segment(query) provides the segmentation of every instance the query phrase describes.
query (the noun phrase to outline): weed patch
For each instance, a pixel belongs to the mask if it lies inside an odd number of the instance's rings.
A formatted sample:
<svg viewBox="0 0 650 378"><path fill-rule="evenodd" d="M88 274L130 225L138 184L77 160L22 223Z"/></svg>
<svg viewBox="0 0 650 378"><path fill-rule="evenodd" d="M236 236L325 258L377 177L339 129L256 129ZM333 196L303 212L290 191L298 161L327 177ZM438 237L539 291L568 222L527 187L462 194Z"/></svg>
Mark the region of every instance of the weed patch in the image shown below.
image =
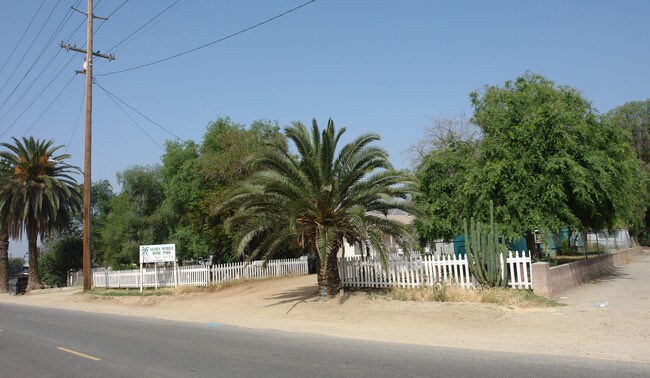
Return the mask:
<svg viewBox="0 0 650 378"><path fill-rule="evenodd" d="M506 288L488 288L468 289L453 285L436 284L430 287L408 288L393 288L371 294L368 294L369 298L384 297L388 299L404 301L424 301L489 303L504 306L523 308L546 307L553 307L564 306L564 304L535 295L532 291Z"/></svg>

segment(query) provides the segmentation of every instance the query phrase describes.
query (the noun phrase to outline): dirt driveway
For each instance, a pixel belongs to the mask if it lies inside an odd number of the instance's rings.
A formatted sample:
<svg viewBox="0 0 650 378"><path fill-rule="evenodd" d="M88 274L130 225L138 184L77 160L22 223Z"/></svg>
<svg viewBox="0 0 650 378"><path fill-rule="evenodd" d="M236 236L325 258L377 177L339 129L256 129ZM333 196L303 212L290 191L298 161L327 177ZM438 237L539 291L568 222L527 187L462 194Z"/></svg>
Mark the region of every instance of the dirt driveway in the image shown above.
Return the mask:
<svg viewBox="0 0 650 378"><path fill-rule="evenodd" d="M650 253L644 252L639 258L588 283L564 293L559 299L566 307L538 309L515 309L493 305L462 303L405 302L369 298L361 291L337 299L319 300L315 275L242 284L215 293L191 294L156 297L91 298L76 291L66 290L14 297L7 295L0 296L0 302L105 313L197 322L224 324L252 328L314 333L349 338L483 350L575 356L650 363Z"/></svg>

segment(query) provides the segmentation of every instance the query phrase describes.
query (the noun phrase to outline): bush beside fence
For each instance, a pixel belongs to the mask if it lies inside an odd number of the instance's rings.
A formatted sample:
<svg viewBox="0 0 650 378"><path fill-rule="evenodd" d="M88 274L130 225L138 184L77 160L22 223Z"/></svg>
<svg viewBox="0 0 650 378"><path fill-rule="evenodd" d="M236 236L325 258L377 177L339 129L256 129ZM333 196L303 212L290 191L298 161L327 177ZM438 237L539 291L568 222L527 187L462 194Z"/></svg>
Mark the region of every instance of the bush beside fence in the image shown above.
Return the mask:
<svg viewBox="0 0 650 378"><path fill-rule="evenodd" d="M466 256L457 257L453 255L428 256L391 256L388 261L388 270L384 269L378 258L354 257L347 257L339 259L338 264L342 285L346 287L410 287L431 286L438 283L454 284L466 288L474 287L478 285L474 277L470 272ZM509 279L508 286L513 288L526 289L532 288L532 284L530 272L531 260L529 253L509 251L506 261L506 266L509 271ZM504 266L503 256L500 263Z"/></svg>

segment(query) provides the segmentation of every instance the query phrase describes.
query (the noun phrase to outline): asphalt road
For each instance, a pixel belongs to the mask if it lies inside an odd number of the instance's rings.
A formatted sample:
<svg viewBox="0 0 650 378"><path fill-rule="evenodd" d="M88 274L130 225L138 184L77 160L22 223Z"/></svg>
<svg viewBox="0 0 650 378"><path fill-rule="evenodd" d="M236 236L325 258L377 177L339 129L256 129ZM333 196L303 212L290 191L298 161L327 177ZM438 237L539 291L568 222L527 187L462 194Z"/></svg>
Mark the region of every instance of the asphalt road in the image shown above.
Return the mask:
<svg viewBox="0 0 650 378"><path fill-rule="evenodd" d="M650 377L650 365L524 354L492 353L458 349L435 348L400 344L356 341L314 335L254 330L214 324L204 324L164 321L142 318L105 315L4 304L0 304L0 377L291 377L414 377L418 376L471 377Z"/></svg>

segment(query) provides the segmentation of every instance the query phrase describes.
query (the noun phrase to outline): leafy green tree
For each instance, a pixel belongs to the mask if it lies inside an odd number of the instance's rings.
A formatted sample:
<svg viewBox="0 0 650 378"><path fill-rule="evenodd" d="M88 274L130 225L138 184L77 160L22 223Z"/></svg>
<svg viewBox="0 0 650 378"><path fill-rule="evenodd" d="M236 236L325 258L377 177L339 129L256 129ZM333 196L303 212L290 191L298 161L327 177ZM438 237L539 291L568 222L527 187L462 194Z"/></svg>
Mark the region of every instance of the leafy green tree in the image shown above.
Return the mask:
<svg viewBox="0 0 650 378"><path fill-rule="evenodd" d="M165 196L162 210L169 226L170 240L176 243L179 259L194 260L206 258L211 255L214 262L228 262L238 260L239 256L232 254L230 234L223 228L224 214L218 214L215 210L223 200L224 193L229 186L248 177L255 168L246 162L246 157L253 152L265 149L265 141L274 140L282 145L286 145L286 141L280 132L277 123L265 120L255 121L247 128L243 125L235 123L226 117L217 119L209 124L200 146L193 142L168 142L161 173Z"/></svg>
<svg viewBox="0 0 650 378"><path fill-rule="evenodd" d="M44 253L41 257L39 263L39 269L43 281L46 285L62 287L66 285L67 275L70 270L77 270L82 268L82 257L83 245L81 235L66 235L58 239L45 243L44 248Z"/></svg>
<svg viewBox="0 0 650 378"><path fill-rule="evenodd" d="M101 180L92 184L91 192L91 246L93 265L103 265L103 258L108 252L110 245L105 244L100 232L105 227L108 216L111 210L111 200L116 196L113 192L112 186L108 180ZM81 233L78 237L81 238Z"/></svg>
<svg viewBox="0 0 650 378"><path fill-rule="evenodd" d="M469 170L476 169L477 159L477 144L473 142L458 141L447 145L434 149L426 155L416 172L420 187L421 195L414 197L424 216L418 218L415 222L420 237L428 241L440 239L450 241L460 233L461 227L460 219L471 217L467 212L467 204L464 196Z"/></svg>
<svg viewBox="0 0 650 378"><path fill-rule="evenodd" d="M22 141L13 138L14 144L0 143L6 150L0 152L0 158L6 160L12 172L0 187L0 224L6 223L13 238L22 239L23 232L27 232L29 260L28 290L43 288L39 272L37 243L38 237L44 238L52 232L66 227L76 213L80 211L82 200L82 194L79 186L71 175L81 170L64 162L70 156L66 154L55 155L62 146L53 147L53 141L42 141L24 137Z"/></svg>
<svg viewBox="0 0 650 378"><path fill-rule="evenodd" d="M643 179L638 162L629 146L628 134L599 115L579 92L569 87L559 86L539 75L527 73L514 81L507 81L504 86L487 86L480 92L473 92L470 97L474 108L472 122L480 128L483 136L472 154L459 148L434 151L425 159L418 171L426 197L420 200L427 206L422 228L429 237L450 235L433 227L425 228L429 224L436 225L442 221L431 219L440 214L449 221L443 231L460 231L460 219L474 215L484 222L488 217L489 202L493 199L495 206L495 218L501 226L500 232L509 237L525 235L528 249L535 252L534 231L556 232L562 227L567 226L581 230L609 228L619 225L630 225L639 222L639 195L645 192ZM446 211L437 199L448 197L450 205Z"/></svg>
<svg viewBox="0 0 650 378"><path fill-rule="evenodd" d="M629 131L632 137L632 143L638 158L643 161L646 165L650 164L650 99L643 101L639 101L629 102L610 111L606 115L609 120L615 125Z"/></svg>
<svg viewBox="0 0 650 378"><path fill-rule="evenodd" d="M338 143L345 129L336 132L332 119L321 133L315 119L310 132L301 122L285 129L285 136L295 144L298 156L290 155L284 146L274 143L274 148L259 155L252 161L265 168L255 172L246 182L235 186L223 206L224 210L237 209L236 213L229 217L226 224L234 239L235 252L250 259L261 256L265 261L289 248L302 248L313 252L319 263L318 283L330 295L336 293L340 287L337 260L337 254L344 240L350 243L359 243L374 249L386 264L387 249L381 238L386 235L393 236L400 246L406 249L414 242L407 225L385 218L390 210L414 211L410 203L403 200L415 191L410 187L414 180L408 173L393 169L384 150L369 144L380 139L376 134L364 134L337 150Z"/></svg>
<svg viewBox="0 0 650 378"><path fill-rule="evenodd" d="M481 94L474 92L471 96L474 112L473 122L482 129L484 135L478 169L469 179L481 184L470 187L469 203L486 208L491 198L498 204L498 218L510 227L510 233L524 232L529 250L536 251L533 233L536 229L556 230L565 225L581 228L611 228L617 221L625 222L630 220L631 197L638 188L636 162L626 142L625 135L612 128L608 122L603 122L591 105L578 91L569 87L557 86L551 81L539 75L528 73L514 81L507 81L503 87L486 86Z"/></svg>
<svg viewBox="0 0 650 378"><path fill-rule="evenodd" d="M210 241L206 240L205 233L202 229L204 209L202 207L202 199L206 189L206 185L200 173L199 158L199 146L192 141L186 142L168 141L166 145L166 151L162 158L163 164L161 170L161 180L165 196L162 205L162 210L168 226L170 241L176 244L176 251L179 261L206 258L210 252Z"/></svg>
<svg viewBox="0 0 650 378"><path fill-rule="evenodd" d="M166 242L168 237L167 226L163 216L159 210L164 198L159 166L134 166L118 174L118 182L122 187L122 192L116 196L110 199L110 211L106 217L104 226L99 230L102 240L105 246L102 260L105 265L116 267L127 266L138 263L138 249L141 244L160 244Z"/></svg>
<svg viewBox="0 0 650 378"><path fill-rule="evenodd" d="M650 178L650 99L643 101L639 101L629 102L610 111L605 115L614 126L627 130L631 135L631 142L637 156L644 164L645 168L643 174L646 183L645 198L641 196L643 191L637 196L643 203L638 206L639 212L644 212L643 223L637 223L630 231L637 237L639 241L646 245L650 242L650 210L648 206L650 203L650 199L647 195L650 191Z"/></svg>
<svg viewBox="0 0 650 378"><path fill-rule="evenodd" d="M9 277L17 275L21 273L23 269L23 266L26 262L24 258L20 257L12 257L14 258L9 258L8 263L8 265Z"/></svg>

